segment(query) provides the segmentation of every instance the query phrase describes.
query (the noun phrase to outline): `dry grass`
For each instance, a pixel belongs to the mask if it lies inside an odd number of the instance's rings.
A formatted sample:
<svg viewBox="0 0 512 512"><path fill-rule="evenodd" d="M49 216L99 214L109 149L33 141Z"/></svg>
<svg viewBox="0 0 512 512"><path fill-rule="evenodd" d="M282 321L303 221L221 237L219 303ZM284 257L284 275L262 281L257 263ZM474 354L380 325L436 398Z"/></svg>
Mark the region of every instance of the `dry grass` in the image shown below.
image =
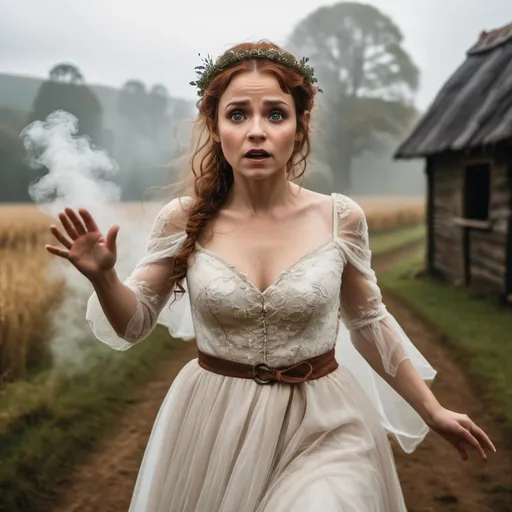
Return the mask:
<svg viewBox="0 0 512 512"><path fill-rule="evenodd" d="M425 218L425 203L423 198L399 197L388 196L390 197L355 196L354 199L359 203L366 213L369 229L371 233L379 233L389 231L423 223Z"/></svg>
<svg viewBox="0 0 512 512"><path fill-rule="evenodd" d="M47 281L47 265L50 260L50 256L43 247L50 239L48 228L50 221L47 217L32 206L2 206L0 210L0 386L6 382L26 378L29 367L33 364L37 364L49 356L47 344L50 318L49 312L58 304L60 296L59 289L62 283Z"/></svg>

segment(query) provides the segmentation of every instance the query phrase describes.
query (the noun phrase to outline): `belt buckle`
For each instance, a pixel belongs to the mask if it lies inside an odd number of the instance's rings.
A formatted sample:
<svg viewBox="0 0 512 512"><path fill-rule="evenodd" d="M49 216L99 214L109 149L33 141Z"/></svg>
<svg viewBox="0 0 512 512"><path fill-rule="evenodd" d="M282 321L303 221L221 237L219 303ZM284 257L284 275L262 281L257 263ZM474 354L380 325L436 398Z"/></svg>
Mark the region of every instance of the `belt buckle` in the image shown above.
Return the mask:
<svg viewBox="0 0 512 512"><path fill-rule="evenodd" d="M260 379L257 374L257 371L260 369L267 370L265 371L271 372L273 371L269 366L264 363L257 363L253 365L252 370L253 379L257 384L264 385L270 384L274 381L270 380Z"/></svg>

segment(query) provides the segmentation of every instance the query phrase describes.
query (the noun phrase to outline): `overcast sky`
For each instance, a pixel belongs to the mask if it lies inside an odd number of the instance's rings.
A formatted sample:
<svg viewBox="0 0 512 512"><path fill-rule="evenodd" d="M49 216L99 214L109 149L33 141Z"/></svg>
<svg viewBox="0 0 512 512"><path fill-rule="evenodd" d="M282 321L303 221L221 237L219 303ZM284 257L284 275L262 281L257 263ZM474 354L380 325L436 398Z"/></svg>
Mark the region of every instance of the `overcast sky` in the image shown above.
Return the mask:
<svg viewBox="0 0 512 512"><path fill-rule="evenodd" d="M149 85L163 83L172 95L195 100L195 91L187 84L195 78L194 67L200 62L197 53L217 55L232 45L242 41L268 39L282 45L297 23L319 7L338 2L319 0L126 0L0 0L0 72L44 77L55 63L65 61L74 63L80 68L88 82L120 87L128 78L139 78ZM428 105L442 84L465 57L465 52L476 40L481 30L496 28L512 21L512 0L372 0L370 3L392 18L404 33L404 46L421 70L421 85L416 102L421 109Z"/></svg>

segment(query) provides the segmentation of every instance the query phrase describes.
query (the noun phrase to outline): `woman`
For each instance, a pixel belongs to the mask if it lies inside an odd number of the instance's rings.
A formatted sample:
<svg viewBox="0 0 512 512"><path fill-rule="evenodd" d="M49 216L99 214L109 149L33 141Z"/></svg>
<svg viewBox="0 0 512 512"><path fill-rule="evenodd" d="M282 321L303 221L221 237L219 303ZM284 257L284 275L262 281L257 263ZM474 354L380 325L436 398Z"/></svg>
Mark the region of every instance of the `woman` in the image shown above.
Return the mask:
<svg viewBox="0 0 512 512"><path fill-rule="evenodd" d="M190 196L173 200L157 215L144 258L123 284L115 273L117 225L103 238L88 210L67 210L59 216L69 239L54 226L52 232L65 248L46 246L51 253L69 259L95 286L86 315L96 338L121 351L146 338L166 313L170 297L188 291L199 357L186 365L175 380L158 414L134 491L130 511L363 511L406 511L386 432L386 417L390 417L398 440L410 452L427 431L414 425L414 416L451 442L465 460L469 445L485 460L487 450L496 451L487 436L469 417L442 408L426 384L435 374L384 307L371 265L365 214L354 201L338 193L328 197L299 187L290 180L303 174L309 150L309 119L317 90L312 68L269 43L238 45L215 63L207 59L196 84L201 95L199 121L205 132L192 161L194 191ZM363 361L384 379L378 394L365 393L368 382L356 369L339 364L333 353L340 334L340 317ZM394 389L403 400L398 403L388 391ZM345 349L338 358L345 361Z"/></svg>

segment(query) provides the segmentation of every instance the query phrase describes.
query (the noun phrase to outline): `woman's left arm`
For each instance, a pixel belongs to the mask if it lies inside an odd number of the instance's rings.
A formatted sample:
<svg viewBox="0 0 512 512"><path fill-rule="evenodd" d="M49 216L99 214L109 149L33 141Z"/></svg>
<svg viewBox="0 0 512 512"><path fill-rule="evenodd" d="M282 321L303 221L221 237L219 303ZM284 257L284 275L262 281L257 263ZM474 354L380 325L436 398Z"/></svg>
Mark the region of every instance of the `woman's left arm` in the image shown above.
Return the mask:
<svg viewBox="0 0 512 512"><path fill-rule="evenodd" d="M486 450L496 451L493 444L483 430L474 423L467 415L448 410L441 405L413 365L407 352L407 346L411 344L407 336L393 316L388 312L384 304L374 271L371 267L371 252L369 248L368 231L364 212L355 202L350 211L339 222L338 232L345 248L347 259L343 272L340 300L340 313L343 321L350 333L351 340L354 346L375 371L413 407L429 427L447 440L457 449L463 460L467 459L466 444L473 446L483 459L487 459Z"/></svg>

